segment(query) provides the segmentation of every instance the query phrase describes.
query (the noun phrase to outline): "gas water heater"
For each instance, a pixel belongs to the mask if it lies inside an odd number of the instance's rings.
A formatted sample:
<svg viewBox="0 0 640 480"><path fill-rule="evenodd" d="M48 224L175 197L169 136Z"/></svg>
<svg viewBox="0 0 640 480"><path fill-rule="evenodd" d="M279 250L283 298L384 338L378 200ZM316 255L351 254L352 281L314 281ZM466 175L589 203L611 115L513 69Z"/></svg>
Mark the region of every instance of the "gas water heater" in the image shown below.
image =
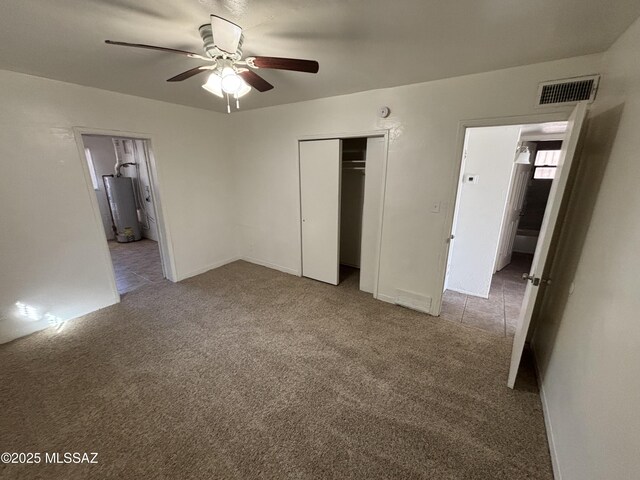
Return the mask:
<svg viewBox="0 0 640 480"><path fill-rule="evenodd" d="M133 182L132 178L123 176L112 176L103 176L104 185L111 213L114 231L118 242L123 243L137 241L142 238L140 224L138 219Z"/></svg>

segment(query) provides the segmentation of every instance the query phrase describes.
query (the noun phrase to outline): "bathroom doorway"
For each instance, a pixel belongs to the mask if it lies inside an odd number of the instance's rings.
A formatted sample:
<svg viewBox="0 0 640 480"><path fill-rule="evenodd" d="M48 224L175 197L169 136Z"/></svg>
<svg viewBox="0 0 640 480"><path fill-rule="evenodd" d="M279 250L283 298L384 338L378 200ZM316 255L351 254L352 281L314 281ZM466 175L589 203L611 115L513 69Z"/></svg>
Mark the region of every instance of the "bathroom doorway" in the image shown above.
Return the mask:
<svg viewBox="0 0 640 480"><path fill-rule="evenodd" d="M528 280L522 277L530 272L552 185L556 173L568 122L549 122L539 124L511 125L467 128L465 138L460 178L448 258L441 312L442 318L511 338L515 335Z"/></svg>

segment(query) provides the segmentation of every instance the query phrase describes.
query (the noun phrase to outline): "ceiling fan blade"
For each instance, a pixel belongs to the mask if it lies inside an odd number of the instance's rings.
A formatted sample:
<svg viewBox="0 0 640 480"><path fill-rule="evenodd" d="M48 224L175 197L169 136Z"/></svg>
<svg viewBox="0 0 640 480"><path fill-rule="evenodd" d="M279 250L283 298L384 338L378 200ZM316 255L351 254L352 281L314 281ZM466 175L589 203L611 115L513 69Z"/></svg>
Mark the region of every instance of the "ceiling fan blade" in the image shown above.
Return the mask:
<svg viewBox="0 0 640 480"><path fill-rule="evenodd" d="M240 43L242 35L242 28L239 26L223 18L216 15L210 15L213 40L214 45L223 51L231 55L236 53Z"/></svg>
<svg viewBox="0 0 640 480"><path fill-rule="evenodd" d="M246 70L239 73L245 82L260 92L264 92L270 90L274 88L270 83L254 72L249 70Z"/></svg>
<svg viewBox="0 0 640 480"><path fill-rule="evenodd" d="M258 57L251 57L247 58L247 62L250 66L254 66L258 68L287 70L311 73L317 73L319 70L319 64L317 61L309 60L274 57L256 56Z"/></svg>
<svg viewBox="0 0 640 480"><path fill-rule="evenodd" d="M210 68L207 64L203 66L200 66L190 69L175 76L167 80L169 82L176 82L185 80L205 71L210 70Z"/></svg>
<svg viewBox="0 0 640 480"><path fill-rule="evenodd" d="M109 40L105 40L105 44L138 48L160 51L170 53L174 53L190 57L204 60L211 61L212 59L203 56L196 53L182 50L163 47L151 45L122 42Z"/></svg>

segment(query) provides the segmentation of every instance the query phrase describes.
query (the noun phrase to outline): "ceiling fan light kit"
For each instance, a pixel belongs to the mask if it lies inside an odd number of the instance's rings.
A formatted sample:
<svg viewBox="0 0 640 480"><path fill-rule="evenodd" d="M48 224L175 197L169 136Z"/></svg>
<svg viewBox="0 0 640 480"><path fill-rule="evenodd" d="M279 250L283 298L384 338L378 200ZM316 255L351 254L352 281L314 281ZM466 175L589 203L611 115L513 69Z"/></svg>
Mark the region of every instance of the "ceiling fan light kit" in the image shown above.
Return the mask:
<svg viewBox="0 0 640 480"><path fill-rule="evenodd" d="M236 108L239 109L239 99L251 91L252 87L261 93L270 90L274 87L252 69L275 69L311 73L317 73L319 69L318 61L275 57L265 57L253 56L242 59L242 45L245 38L241 27L219 16L211 15L210 22L201 26L199 30L203 43L204 55L188 51L144 44L139 44L107 40L106 44L147 49L183 55L194 59L203 60L209 63L183 72L167 80L169 82L176 82L185 80L205 71L211 72L207 80L201 87L208 92L227 100L227 112L231 113L230 96L236 100Z"/></svg>

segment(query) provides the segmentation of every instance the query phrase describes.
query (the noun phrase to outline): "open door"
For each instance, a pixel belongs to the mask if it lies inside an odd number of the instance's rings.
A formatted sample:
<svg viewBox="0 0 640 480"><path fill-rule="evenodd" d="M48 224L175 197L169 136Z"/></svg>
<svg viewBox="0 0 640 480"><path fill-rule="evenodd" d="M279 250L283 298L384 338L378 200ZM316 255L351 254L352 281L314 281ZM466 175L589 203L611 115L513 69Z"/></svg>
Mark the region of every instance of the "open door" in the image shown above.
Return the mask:
<svg viewBox="0 0 640 480"><path fill-rule="evenodd" d="M506 267L511 262L514 244L519 222L523 207L527 187L531 174L531 165L517 165L515 169L513 183L505 210L502 232L495 269L495 271L499 271Z"/></svg>
<svg viewBox="0 0 640 480"><path fill-rule="evenodd" d="M340 203L342 142L338 139L299 142L300 179L302 236L302 275L317 280L336 285L339 281Z"/></svg>
<svg viewBox="0 0 640 480"><path fill-rule="evenodd" d="M579 138L586 114L587 104L581 101L575 108L568 121L567 130L555 176L549 196L530 272L527 277L528 281L514 339L508 382L508 387L513 388L515 383L539 290L552 239L557 222L560 209Z"/></svg>

